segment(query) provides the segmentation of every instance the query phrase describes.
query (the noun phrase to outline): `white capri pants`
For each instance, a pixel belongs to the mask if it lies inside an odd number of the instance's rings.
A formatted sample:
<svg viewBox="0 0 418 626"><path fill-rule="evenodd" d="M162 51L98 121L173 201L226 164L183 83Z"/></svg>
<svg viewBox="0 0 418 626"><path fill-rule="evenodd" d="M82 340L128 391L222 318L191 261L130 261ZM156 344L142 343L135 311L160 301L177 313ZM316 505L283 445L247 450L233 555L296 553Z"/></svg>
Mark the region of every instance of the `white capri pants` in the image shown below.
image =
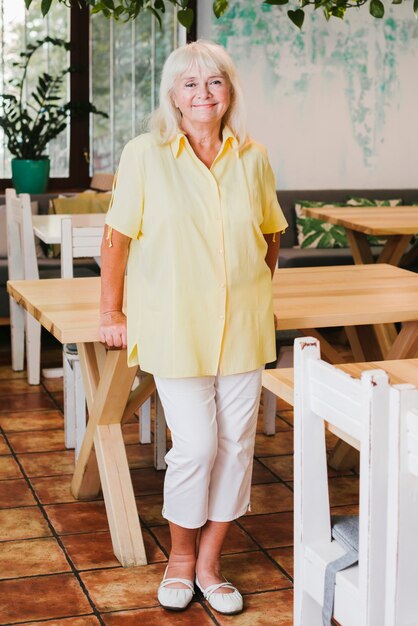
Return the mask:
<svg viewBox="0 0 418 626"><path fill-rule="evenodd" d="M260 397L262 368L250 372L225 376L214 376L183 378L162 378L155 376L156 386L164 409L166 420L171 432L173 445L165 457L167 468L164 486L164 496L163 517L185 528L199 528L209 520L221 522L231 521L243 515L250 508L250 493L256 428Z"/></svg>

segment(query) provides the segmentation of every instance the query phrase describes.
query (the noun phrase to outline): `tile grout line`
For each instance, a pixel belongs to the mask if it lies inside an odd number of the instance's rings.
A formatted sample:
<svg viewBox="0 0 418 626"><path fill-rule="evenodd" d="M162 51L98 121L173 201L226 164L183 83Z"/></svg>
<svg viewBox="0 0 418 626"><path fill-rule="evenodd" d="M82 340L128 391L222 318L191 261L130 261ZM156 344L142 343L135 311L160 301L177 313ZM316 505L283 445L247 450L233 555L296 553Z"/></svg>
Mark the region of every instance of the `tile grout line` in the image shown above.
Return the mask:
<svg viewBox="0 0 418 626"><path fill-rule="evenodd" d="M251 540L257 545L259 550L267 557L269 561L271 561L275 568L279 569L292 584L293 587L293 579L282 566L278 563L268 554L267 549L263 548L259 542L245 529L238 520L235 520L236 523L243 532L250 537ZM269 548L272 549L274 548Z"/></svg>
<svg viewBox="0 0 418 626"><path fill-rule="evenodd" d="M44 518L53 536L63 552L72 572L79 584L91 607L94 614L100 622L101 626L105 626L105 623L102 618L75 566L58 534L56 532L37 494L24 470L7 437L2 428L0 426L0 431L4 438L11 452L12 456L18 465L26 483L32 494L42 515Z"/></svg>

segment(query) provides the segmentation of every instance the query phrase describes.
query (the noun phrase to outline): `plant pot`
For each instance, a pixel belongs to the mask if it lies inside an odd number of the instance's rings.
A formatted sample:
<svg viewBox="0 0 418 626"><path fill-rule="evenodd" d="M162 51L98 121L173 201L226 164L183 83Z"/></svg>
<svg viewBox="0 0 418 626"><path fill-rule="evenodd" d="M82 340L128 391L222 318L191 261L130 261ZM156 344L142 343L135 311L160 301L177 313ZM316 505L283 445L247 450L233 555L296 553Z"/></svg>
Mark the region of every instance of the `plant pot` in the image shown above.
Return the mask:
<svg viewBox="0 0 418 626"><path fill-rule="evenodd" d="M50 161L48 157L35 160L14 158L11 162L12 170L12 177L13 185L17 193L22 193L37 194L46 192L49 177L50 165Z"/></svg>

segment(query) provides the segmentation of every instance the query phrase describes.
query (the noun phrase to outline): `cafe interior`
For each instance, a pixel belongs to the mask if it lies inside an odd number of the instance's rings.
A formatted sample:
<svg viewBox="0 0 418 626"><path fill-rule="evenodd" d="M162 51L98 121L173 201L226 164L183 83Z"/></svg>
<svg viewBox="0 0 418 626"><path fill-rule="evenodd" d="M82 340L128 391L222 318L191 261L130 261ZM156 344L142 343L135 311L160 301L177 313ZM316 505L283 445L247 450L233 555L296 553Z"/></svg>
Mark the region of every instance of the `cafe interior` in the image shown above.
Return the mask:
<svg viewBox="0 0 418 626"><path fill-rule="evenodd" d="M381 0L367 0L345 13L324 15L323 2L294 4L248 0L138 3L138 15L114 15L118 1L86 2L0 0L1 90L0 159L0 625L85 626L211 626L314 626L330 623L346 626L417 626L418 620L418 193L416 164L418 155L417 76L418 8L409 0L386 5L381 16ZM289 227L281 234L279 259L272 283L277 359L264 368L252 474L251 503L245 515L233 521L222 551L222 572L243 594L244 610L236 615L221 614L197 588L187 612L167 611L158 603L157 592L170 552L170 531L162 512L164 478L172 439L152 374L127 364L126 350L106 350L99 337L100 257L106 214L123 145L146 131L147 119L157 106L163 62L176 47L203 38L222 44L236 63L243 89L250 135L266 146L276 181L277 197ZM33 134L23 136L30 116Z"/></svg>

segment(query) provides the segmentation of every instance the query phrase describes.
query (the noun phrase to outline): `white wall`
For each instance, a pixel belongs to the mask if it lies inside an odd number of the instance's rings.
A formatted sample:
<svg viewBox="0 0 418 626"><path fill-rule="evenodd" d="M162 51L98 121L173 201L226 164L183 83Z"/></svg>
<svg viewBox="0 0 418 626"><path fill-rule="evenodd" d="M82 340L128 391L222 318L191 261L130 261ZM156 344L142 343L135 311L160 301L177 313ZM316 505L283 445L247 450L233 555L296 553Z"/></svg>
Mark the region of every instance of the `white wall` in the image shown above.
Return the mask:
<svg viewBox="0 0 418 626"><path fill-rule="evenodd" d="M212 14L212 0L198 0L198 36L212 39L225 45L238 66L247 103L250 134L267 146L276 175L278 188L286 189L381 188L418 188L418 23L413 14L411 1L402 6L388 7L384 20L376 20L369 15L367 8L349 10L349 18L343 21L334 18L327 24L322 14L308 10L302 34L291 24L286 15L286 8L263 6L261 0L231 0L229 13L218 21Z"/></svg>

